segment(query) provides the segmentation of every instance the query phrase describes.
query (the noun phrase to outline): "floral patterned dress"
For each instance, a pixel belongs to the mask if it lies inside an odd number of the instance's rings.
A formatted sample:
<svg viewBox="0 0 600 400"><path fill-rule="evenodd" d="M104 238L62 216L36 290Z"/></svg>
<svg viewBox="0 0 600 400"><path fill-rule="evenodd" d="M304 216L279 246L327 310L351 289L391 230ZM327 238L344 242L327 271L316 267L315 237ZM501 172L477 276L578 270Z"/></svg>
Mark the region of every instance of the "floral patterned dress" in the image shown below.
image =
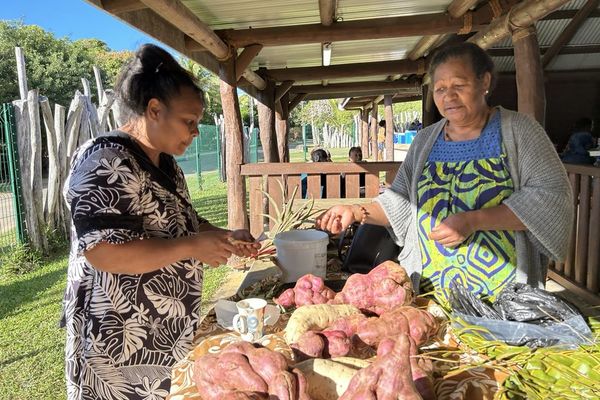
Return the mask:
<svg viewBox="0 0 600 400"><path fill-rule="evenodd" d="M175 238L194 234L205 221L198 216L191 205L184 175L171 156L161 155L160 169L153 165L140 147L125 134L118 132L88 141L74 154L70 174L66 182L64 195L73 219L72 243L64 302L63 322L67 331L65 358L68 399L155 400L163 399L169 392L171 367L189 351L199 320L202 285L202 264L194 259L182 260L153 272L132 275L101 272L89 264L82 254L101 242L117 244L148 238Z"/></svg>

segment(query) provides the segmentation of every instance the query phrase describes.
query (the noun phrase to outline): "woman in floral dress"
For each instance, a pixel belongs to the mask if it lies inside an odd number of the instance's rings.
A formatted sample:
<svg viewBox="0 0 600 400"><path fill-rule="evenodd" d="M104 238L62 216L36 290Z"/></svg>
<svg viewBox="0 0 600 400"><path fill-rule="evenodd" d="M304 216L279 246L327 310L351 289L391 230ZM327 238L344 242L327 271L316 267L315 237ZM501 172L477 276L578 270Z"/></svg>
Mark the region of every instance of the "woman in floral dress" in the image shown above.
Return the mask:
<svg viewBox="0 0 600 400"><path fill-rule="evenodd" d="M233 244L254 241L247 230L230 231L217 228L197 215L191 203L184 175L172 155L181 155L199 133L197 126L204 112L203 93L188 73L165 50L153 45L143 45L121 74L117 87L119 99L130 112L129 121L117 131L88 141L73 155L70 174L66 182L64 196L70 208L73 222L72 244L64 303L64 324L67 330L65 354L68 399L133 399L156 400L165 398L169 391L171 367L189 352L199 321L202 286L203 264L214 265L224 264L231 253L246 256L255 251L257 244Z"/></svg>

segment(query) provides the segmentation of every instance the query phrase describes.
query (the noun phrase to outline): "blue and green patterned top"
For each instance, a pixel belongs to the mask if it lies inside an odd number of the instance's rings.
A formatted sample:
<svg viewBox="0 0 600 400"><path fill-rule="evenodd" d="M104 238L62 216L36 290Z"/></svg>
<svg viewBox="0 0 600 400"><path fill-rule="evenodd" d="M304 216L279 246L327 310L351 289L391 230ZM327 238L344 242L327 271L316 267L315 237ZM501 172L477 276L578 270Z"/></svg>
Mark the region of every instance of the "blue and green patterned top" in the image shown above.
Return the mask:
<svg viewBox="0 0 600 400"><path fill-rule="evenodd" d="M427 237L432 229L450 215L472 210L488 208L496 206L513 193L514 187L507 166L501 135L500 113L496 112L477 139L458 142L445 141L443 130L431 150L418 184L418 219L419 243L422 257L423 269L420 288L422 293L448 288L451 281L458 280L473 293L493 297L508 283L515 279L516 263L515 237L513 231L477 231L456 248L446 248Z"/></svg>

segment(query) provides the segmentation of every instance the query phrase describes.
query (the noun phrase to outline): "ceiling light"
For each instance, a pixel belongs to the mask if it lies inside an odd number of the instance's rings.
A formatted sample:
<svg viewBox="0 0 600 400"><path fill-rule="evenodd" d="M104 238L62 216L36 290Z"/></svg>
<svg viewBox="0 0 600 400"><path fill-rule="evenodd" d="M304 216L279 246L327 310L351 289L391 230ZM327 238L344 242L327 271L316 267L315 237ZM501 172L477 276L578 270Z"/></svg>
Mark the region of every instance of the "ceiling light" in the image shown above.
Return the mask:
<svg viewBox="0 0 600 400"><path fill-rule="evenodd" d="M327 42L322 44L322 54L323 66L329 66L331 61L331 53L332 49L331 48L332 44L329 42Z"/></svg>

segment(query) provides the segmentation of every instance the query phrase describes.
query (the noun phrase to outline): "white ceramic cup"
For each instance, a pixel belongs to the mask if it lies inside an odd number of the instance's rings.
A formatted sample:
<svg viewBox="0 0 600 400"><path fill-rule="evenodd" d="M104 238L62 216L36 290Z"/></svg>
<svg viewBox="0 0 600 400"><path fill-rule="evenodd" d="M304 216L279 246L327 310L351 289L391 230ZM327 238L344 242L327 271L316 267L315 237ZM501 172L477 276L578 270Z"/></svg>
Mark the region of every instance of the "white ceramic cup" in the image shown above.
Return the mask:
<svg viewBox="0 0 600 400"><path fill-rule="evenodd" d="M242 300L237 302L236 305L238 312L233 319L233 329L240 334L243 340L253 342L260 340L263 335L264 324L271 316L265 316L265 309L268 303L263 299L253 298Z"/></svg>

